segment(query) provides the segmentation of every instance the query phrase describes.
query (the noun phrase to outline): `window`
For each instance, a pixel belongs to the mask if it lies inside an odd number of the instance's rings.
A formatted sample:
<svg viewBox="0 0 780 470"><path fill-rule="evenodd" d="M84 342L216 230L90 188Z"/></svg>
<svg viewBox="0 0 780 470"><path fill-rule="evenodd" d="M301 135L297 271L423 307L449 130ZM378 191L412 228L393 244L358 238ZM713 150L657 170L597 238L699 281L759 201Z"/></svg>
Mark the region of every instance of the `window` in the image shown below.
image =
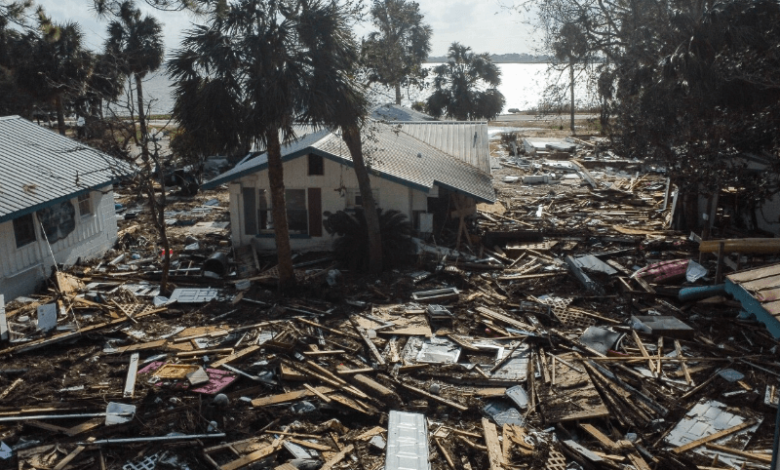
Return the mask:
<svg viewBox="0 0 780 470"><path fill-rule="evenodd" d="M353 210L357 207L362 207L362 197L359 189L348 189L347 191L346 210ZM380 197L379 189L372 189L372 192L376 206L378 207L380 206L380 202L379 195Z"/></svg>
<svg viewBox="0 0 780 470"><path fill-rule="evenodd" d="M270 222L271 218L270 207L266 195L266 190L261 188L258 192L258 218L259 230L266 230L271 228Z"/></svg>
<svg viewBox="0 0 780 470"><path fill-rule="evenodd" d="M17 249L36 241L36 237L33 216L32 214L28 214L13 220L13 226Z"/></svg>
<svg viewBox="0 0 780 470"><path fill-rule="evenodd" d="M302 189L289 189L285 191L285 199L287 212L288 226L290 232L301 232L306 233L308 230L308 215L306 207L306 190Z"/></svg>
<svg viewBox="0 0 780 470"><path fill-rule="evenodd" d="M322 156L313 154L308 154L308 175L324 175L324 161Z"/></svg>
<svg viewBox="0 0 780 470"><path fill-rule="evenodd" d="M86 193L78 196L78 203L79 213L81 217L92 215L91 197L91 193Z"/></svg>
<svg viewBox="0 0 780 470"><path fill-rule="evenodd" d="M254 187L246 187L242 189L243 212L244 218L244 233L247 235L255 235L258 233L257 218L256 219L257 210L256 212L257 202L255 197L256 191Z"/></svg>

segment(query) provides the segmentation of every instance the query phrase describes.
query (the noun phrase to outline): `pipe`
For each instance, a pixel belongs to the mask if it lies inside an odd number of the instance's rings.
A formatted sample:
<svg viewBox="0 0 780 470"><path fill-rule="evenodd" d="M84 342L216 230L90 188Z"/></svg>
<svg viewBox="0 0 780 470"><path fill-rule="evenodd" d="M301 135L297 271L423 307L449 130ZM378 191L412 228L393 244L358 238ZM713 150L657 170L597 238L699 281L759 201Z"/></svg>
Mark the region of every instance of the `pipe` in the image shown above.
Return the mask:
<svg viewBox="0 0 780 470"><path fill-rule="evenodd" d="M228 272L228 259L227 255L223 252L218 251L210 255L208 259L204 263L203 267L203 271L212 272L220 276L225 276Z"/></svg>
<svg viewBox="0 0 780 470"><path fill-rule="evenodd" d="M150 442L160 442L180 440L192 440L210 438L221 438L226 437L226 433L218 433L214 434L181 435L168 436L146 437L111 439L107 439L90 442L80 442L76 445L83 446L89 446L115 444Z"/></svg>
<svg viewBox="0 0 780 470"><path fill-rule="evenodd" d="M681 289L678 294L678 299L683 302L687 302L700 300L725 294L725 284L718 284L718 285L699 287L690 287Z"/></svg>

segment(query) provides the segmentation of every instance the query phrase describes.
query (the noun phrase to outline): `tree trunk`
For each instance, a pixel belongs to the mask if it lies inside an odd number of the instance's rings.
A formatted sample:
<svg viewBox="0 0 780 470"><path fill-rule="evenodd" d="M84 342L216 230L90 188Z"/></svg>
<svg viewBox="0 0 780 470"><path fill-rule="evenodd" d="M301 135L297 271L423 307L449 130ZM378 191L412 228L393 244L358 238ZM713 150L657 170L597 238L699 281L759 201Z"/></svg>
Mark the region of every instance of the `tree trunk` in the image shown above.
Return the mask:
<svg viewBox="0 0 780 470"><path fill-rule="evenodd" d="M268 173L271 196L272 212L276 243L278 261L279 283L279 291L288 291L295 286L296 281L292 264L292 257L287 216L286 212L285 191L282 160L281 159L281 148L278 129L270 129L266 133L268 160Z"/></svg>
<svg viewBox="0 0 780 470"><path fill-rule="evenodd" d="M369 175L363 156L360 131L357 125L343 128L343 138L350 152L354 165L355 173L357 178L362 199L362 203L368 231L369 269L370 273L379 274L382 270L383 258L380 225L376 205L371 188Z"/></svg>
<svg viewBox="0 0 780 470"><path fill-rule="evenodd" d="M138 101L138 108L139 121L141 136L141 141L142 161L148 161L149 155L148 148L147 129L144 108L144 104L142 88L142 76L138 74L135 74L135 78L137 91L136 93Z"/></svg>
<svg viewBox="0 0 780 470"><path fill-rule="evenodd" d="M400 83L396 83L395 86L395 91L396 105L401 105L402 96L401 87Z"/></svg>
<svg viewBox="0 0 780 470"><path fill-rule="evenodd" d="M58 128L60 134L64 136L66 133L66 129L64 119L64 107L62 101L62 96L58 93L55 98L55 105L57 114Z"/></svg>
<svg viewBox="0 0 780 470"><path fill-rule="evenodd" d="M571 97L570 110L570 123L572 134L576 136L575 125L575 82L574 65L574 61L572 57L569 64L570 74L570 93Z"/></svg>
<svg viewBox="0 0 780 470"><path fill-rule="evenodd" d="M165 182L165 173L157 152L155 152L153 159L155 165L158 171L159 182L161 186L161 196L159 204L155 197L153 177L153 173L150 166L148 166L149 174L150 198L150 202L153 208L152 212L155 220L164 252L163 263L160 285L161 294L166 296L169 295L168 283L171 259L170 246L169 240L167 236L167 232L165 220L166 195Z"/></svg>

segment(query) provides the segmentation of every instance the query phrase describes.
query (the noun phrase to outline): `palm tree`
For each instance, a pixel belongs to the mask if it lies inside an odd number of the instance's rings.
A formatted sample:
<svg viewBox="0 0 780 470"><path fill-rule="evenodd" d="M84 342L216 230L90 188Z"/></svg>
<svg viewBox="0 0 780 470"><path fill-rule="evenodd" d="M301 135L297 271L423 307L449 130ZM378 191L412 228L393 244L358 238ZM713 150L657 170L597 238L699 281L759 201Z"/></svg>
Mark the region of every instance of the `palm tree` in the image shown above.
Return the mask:
<svg viewBox="0 0 780 470"><path fill-rule="evenodd" d="M92 62L89 54L82 46L83 35L78 24L73 22L62 25L54 24L39 7L37 11L39 26L37 33L30 32L25 35L24 40L27 44L30 57L18 69L18 83L28 91L37 102L52 104L56 110L59 132L65 136L64 101L67 97L80 96L84 93L85 87L91 73Z"/></svg>
<svg viewBox="0 0 780 470"><path fill-rule="evenodd" d="M448 62L434 68L434 93L427 99L426 106L429 113L435 117L439 117L445 114L450 117L460 120L483 118L489 119L495 117L503 108L505 101L504 97L496 88L501 82L501 72L497 65L493 63L487 54L474 54L471 49L456 42L451 45L448 52Z"/></svg>
<svg viewBox="0 0 780 470"><path fill-rule="evenodd" d="M561 28L559 32L558 40L553 43L553 47L556 59L567 62L566 66L569 70L570 80L570 125L572 133L576 134L575 125L575 64L586 60L588 51L587 37L577 24L572 22L567 22Z"/></svg>
<svg viewBox="0 0 780 470"><path fill-rule="evenodd" d="M211 126L224 148L239 149L256 140L265 145L268 156L268 169L281 290L286 290L295 284L286 211L281 145L294 139L293 123L340 127L353 136L352 145L359 152L359 125L366 112L365 98L350 76L358 57L358 49L347 23L347 18L336 3L319 0L241 0L211 14L210 26L198 26L190 31L169 65L169 71L176 85L176 102L174 116L188 133ZM364 163L360 152L355 168ZM222 113L213 115L219 108L225 109Z"/></svg>
<svg viewBox="0 0 780 470"><path fill-rule="evenodd" d="M143 80L147 74L160 68L164 58L164 48L162 30L162 25L153 17L149 15L142 17L140 10L135 8L131 1L125 1L120 5L118 19L111 22L108 27L108 38L105 46L106 52L120 59L121 68L127 76L133 74L136 84L136 88L140 129L142 142L142 155L145 162L149 159L147 136L147 127L145 115L145 107L143 95Z"/></svg>
<svg viewBox="0 0 780 470"><path fill-rule="evenodd" d="M413 81L415 76L419 76L422 71L422 62L427 59L431 49L430 42L432 31L430 26L422 22L423 17L419 10L419 3L406 0L374 0L370 13L372 22L378 31L371 32L363 43L363 51L364 61L371 71L370 80L395 89L396 104L401 104L401 86L406 82Z"/></svg>

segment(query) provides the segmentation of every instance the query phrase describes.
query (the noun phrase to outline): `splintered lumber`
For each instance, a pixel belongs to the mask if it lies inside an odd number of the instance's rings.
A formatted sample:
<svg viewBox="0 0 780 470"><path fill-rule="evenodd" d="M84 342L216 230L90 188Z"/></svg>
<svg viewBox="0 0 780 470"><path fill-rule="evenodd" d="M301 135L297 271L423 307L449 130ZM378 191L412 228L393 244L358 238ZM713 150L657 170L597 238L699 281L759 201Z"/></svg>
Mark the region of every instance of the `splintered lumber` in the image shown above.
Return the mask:
<svg viewBox="0 0 780 470"><path fill-rule="evenodd" d="M780 239L774 238L753 238L751 239L708 240L700 242L700 253L718 253L720 245L723 244L723 253L760 254L765 254L780 253Z"/></svg>
<svg viewBox="0 0 780 470"><path fill-rule="evenodd" d="M43 422L36 420L31 420L24 423L24 424L38 428L43 429L50 432L67 434L70 429L63 427L48 423ZM104 420L104 417L99 419Z"/></svg>
<svg viewBox="0 0 780 470"><path fill-rule="evenodd" d="M362 374L375 372L375 370L371 368L351 369L341 368L337 370L337 374L342 375Z"/></svg>
<svg viewBox="0 0 780 470"><path fill-rule="evenodd" d="M236 352L229 356L214 362L215 363L210 364L210 367L215 368L221 367L222 365L227 364L250 354L260 349L262 347L258 345L253 345L246 348Z"/></svg>
<svg viewBox="0 0 780 470"><path fill-rule="evenodd" d="M526 330L529 329L529 325L514 319L510 317L491 310L484 307L477 307L475 310L482 315L487 317L493 320L501 322L522 330Z"/></svg>
<svg viewBox="0 0 780 470"><path fill-rule="evenodd" d="M348 385L346 381L332 373L331 371L325 368L310 360L306 360L305 362L308 366L313 368L322 374L331 379L335 382L341 386L345 386Z"/></svg>
<svg viewBox="0 0 780 470"><path fill-rule="evenodd" d="M450 401L441 397L434 395L412 386L402 383L400 385L408 390L416 393L430 399L447 405L457 409L461 411L467 411L468 407L455 402Z"/></svg>
<svg viewBox="0 0 780 470"><path fill-rule="evenodd" d="M672 452L678 454L682 453L700 446L712 441L716 440L734 433L738 432L755 424L755 420L749 420L732 427L704 437L673 449Z"/></svg>
<svg viewBox="0 0 780 470"><path fill-rule="evenodd" d="M627 457L636 470L653 470L642 457L638 453L634 452L628 452Z"/></svg>
<svg viewBox="0 0 780 470"><path fill-rule="evenodd" d="M379 383L375 381L369 377L362 374L357 374L353 376L353 380L356 384L356 386L361 388L369 393L374 393L378 394L383 397L393 396L394 394L393 390L390 389Z"/></svg>
<svg viewBox="0 0 780 470"><path fill-rule="evenodd" d="M611 452L619 450L618 444L612 440L595 427L589 424L581 423L579 426L593 437L606 449Z"/></svg>
<svg viewBox="0 0 780 470"><path fill-rule="evenodd" d="M434 438L434 441L440 451L449 465L453 470L458 470L458 468L453 461L452 457L441 442L441 439L437 438Z"/></svg>
<svg viewBox="0 0 780 470"><path fill-rule="evenodd" d="M499 440L497 430L495 424L491 422L486 418L482 417L482 422L484 437L487 449L490 466L490 470L501 470L503 463L503 454Z"/></svg>
<svg viewBox="0 0 780 470"><path fill-rule="evenodd" d="M74 459L82 452L85 450L86 446L80 445L58 463L52 470L62 470ZM95 437L90 437L86 442L90 443L95 441Z"/></svg>
<svg viewBox="0 0 780 470"><path fill-rule="evenodd" d="M310 448L321 451L334 451L330 446L297 439L292 438L287 440L292 443L297 444L301 446Z"/></svg>
<svg viewBox="0 0 780 470"><path fill-rule="evenodd" d="M308 390L318 397L324 401L328 403L330 403L332 400L324 394L320 392L316 389L305 383L302 385Z"/></svg>
<svg viewBox="0 0 780 470"><path fill-rule="evenodd" d="M682 370L686 381L688 385L693 385L694 383L691 377L689 369L684 361L682 364ZM680 341L675 339L674 343L677 356L678 357L682 358L683 356Z"/></svg>
<svg viewBox="0 0 780 470"><path fill-rule="evenodd" d="M769 464L773 463L772 462L772 454L759 454L731 448L726 446L710 443L706 443L705 445L708 449L726 453L739 456L747 459L761 462Z"/></svg>
<svg viewBox="0 0 780 470"><path fill-rule="evenodd" d="M335 455L330 459L322 466L320 470L332 470L334 466L343 460L346 456L348 454L353 451L355 445L351 444L342 450L342 451Z"/></svg>
<svg viewBox="0 0 780 470"><path fill-rule="evenodd" d="M0 293L0 340L4 341L9 339L9 333L6 313L4 299L4 295Z"/></svg>
<svg viewBox="0 0 780 470"><path fill-rule="evenodd" d="M355 440L366 441L370 440L371 438L384 432L385 432L385 428L377 426L361 434L355 438Z"/></svg>
<svg viewBox="0 0 780 470"><path fill-rule="evenodd" d="M348 331L343 331L327 327L316 322L300 317L296 317L295 319L300 322L305 324L319 328L325 331L342 336L354 339L359 339L359 336L355 335Z"/></svg>
<svg viewBox="0 0 780 470"><path fill-rule="evenodd" d="M652 373L655 368L654 364L647 351L642 341L635 330L632 329L633 338L639 349L643 357L648 359L649 369Z"/></svg>
<svg viewBox="0 0 780 470"><path fill-rule="evenodd" d="M86 432L101 426L105 423L105 418L101 417L92 419L68 429L65 432L66 435L71 436L75 436L82 433Z"/></svg>
<svg viewBox="0 0 780 470"><path fill-rule="evenodd" d="M261 407L298 400L305 397L314 395L310 390L301 390L272 396L268 397L264 397L256 399L251 402L254 407ZM336 390L332 388L323 386L315 389L322 394L332 393Z"/></svg>
<svg viewBox="0 0 780 470"><path fill-rule="evenodd" d="M273 443L269 445L220 467L220 470L235 470L250 464L266 457L278 451L283 439L275 439Z"/></svg>
<svg viewBox="0 0 780 470"><path fill-rule="evenodd" d="M359 326L357 322L354 318L349 318L355 329L363 340L366 345L371 353L380 365L382 366L386 365L386 363L380 352L378 350L375 345L368 336L364 329Z"/></svg>

